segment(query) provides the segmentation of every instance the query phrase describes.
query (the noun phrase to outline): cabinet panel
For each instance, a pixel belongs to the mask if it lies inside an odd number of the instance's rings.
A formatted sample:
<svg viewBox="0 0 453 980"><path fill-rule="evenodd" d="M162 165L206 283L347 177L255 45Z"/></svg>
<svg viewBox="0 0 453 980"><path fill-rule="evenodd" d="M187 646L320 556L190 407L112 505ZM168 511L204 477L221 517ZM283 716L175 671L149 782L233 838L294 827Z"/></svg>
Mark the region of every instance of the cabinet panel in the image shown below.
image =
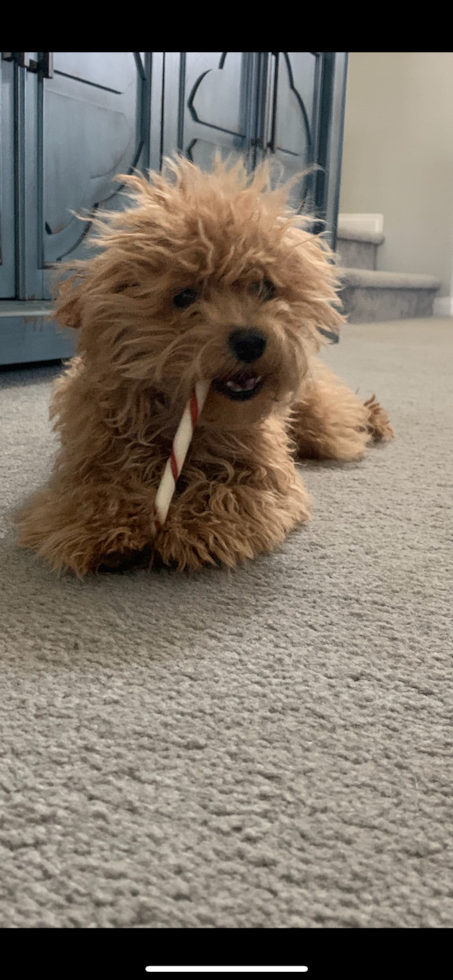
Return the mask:
<svg viewBox="0 0 453 980"><path fill-rule="evenodd" d="M0 218L0 298L10 299L15 297L15 219L14 196L14 168L15 164L14 141L14 66L12 62L1 60L0 65Z"/></svg>
<svg viewBox="0 0 453 980"><path fill-rule="evenodd" d="M302 53L279 52L274 55L276 60L275 71L274 114L270 148L281 163L288 178L305 169L316 160L317 120L321 64L319 55L310 52ZM308 176L295 185L291 197L293 205L297 207L303 205L310 210L314 202L314 176Z"/></svg>
<svg viewBox="0 0 453 980"><path fill-rule="evenodd" d="M204 169L208 169L215 151L219 150L226 155L232 152L247 153L251 137L252 107L250 103L252 91L253 54L235 52L167 53L165 57L164 120L164 155L170 155L178 149Z"/></svg>

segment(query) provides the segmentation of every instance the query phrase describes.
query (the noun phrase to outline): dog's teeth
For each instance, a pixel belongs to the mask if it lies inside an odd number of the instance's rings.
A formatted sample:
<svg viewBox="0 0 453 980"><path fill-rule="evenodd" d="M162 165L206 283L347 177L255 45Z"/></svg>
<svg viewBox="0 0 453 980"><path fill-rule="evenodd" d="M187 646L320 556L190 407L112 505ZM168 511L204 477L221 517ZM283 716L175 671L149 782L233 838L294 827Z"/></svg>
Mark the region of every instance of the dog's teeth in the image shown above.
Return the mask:
<svg viewBox="0 0 453 980"><path fill-rule="evenodd" d="M226 386L235 391L251 390L258 384L261 379L260 377L255 377L249 379L242 384L238 384L232 380L226 381Z"/></svg>

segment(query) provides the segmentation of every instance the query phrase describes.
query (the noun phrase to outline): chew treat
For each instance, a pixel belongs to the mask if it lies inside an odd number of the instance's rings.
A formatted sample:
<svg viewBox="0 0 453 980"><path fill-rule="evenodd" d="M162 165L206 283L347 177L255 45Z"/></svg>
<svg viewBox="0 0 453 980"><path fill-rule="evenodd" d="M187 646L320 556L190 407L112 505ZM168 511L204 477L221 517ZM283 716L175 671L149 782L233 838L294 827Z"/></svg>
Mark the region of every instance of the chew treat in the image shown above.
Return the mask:
<svg viewBox="0 0 453 980"><path fill-rule="evenodd" d="M210 385L209 381L199 381L195 385L190 398L187 403L173 441L171 453L165 467L163 475L158 488L155 500L155 509L157 521L160 525L164 524L175 489L176 482L181 472L192 437L195 425L204 405Z"/></svg>

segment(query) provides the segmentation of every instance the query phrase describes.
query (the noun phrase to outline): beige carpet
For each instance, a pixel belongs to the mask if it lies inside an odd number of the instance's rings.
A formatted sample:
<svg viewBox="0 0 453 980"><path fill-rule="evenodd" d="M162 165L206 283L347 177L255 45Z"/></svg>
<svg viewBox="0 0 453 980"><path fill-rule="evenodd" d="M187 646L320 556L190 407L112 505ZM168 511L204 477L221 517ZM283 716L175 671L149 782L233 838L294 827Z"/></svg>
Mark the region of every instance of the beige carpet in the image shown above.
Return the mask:
<svg viewBox="0 0 453 980"><path fill-rule="evenodd" d="M1 630L0 635L0 926L105 927L452 927L453 921L453 706L452 572L453 320L429 320L346 327L340 345L326 350L326 361L366 397L375 392L391 414L399 439L356 465L309 465L303 475L315 501L312 525L293 535L279 552L233 574L208 570L195 577L139 572L80 581L55 577L40 561L14 547L9 512L49 471L53 445L47 418L49 384L56 368L25 369L0 374L2 561L0 575Z"/></svg>

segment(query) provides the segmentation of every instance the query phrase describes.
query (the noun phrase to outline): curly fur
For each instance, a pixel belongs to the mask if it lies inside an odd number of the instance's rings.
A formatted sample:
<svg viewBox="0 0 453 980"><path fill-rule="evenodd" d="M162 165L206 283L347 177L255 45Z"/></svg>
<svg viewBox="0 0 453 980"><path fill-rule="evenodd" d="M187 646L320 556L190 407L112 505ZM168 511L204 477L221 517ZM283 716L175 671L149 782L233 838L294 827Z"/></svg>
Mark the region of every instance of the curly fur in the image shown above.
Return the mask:
<svg viewBox="0 0 453 980"><path fill-rule="evenodd" d="M320 330L338 331L343 319L338 309L337 275L328 246L321 236L312 234L310 222L287 207L288 186L271 187L271 170L265 164L248 176L244 165L217 161L208 175L184 159L168 163L163 174L123 177L133 198L129 209L97 219L97 255L72 266L72 276L60 285L55 316L60 324L78 330L78 353L57 383L51 412L62 443L49 484L28 501L17 516L19 545L32 548L56 569L70 569L80 577L92 571L157 560L182 570L221 562L228 566L273 550L293 528L309 519L309 499L295 467L295 456L349 460L360 458L372 440L392 438L389 419L374 397L365 404L333 375L316 356L324 342ZM232 330L254 326L268 341L255 369L265 379L261 390L249 401L232 401L211 386L163 529L154 523L154 498L183 408L197 379L229 379L242 367L227 344ZM175 307L174 296L189 288L197 291L197 298L186 310ZM268 279L276 294L267 296L260 285Z"/></svg>

